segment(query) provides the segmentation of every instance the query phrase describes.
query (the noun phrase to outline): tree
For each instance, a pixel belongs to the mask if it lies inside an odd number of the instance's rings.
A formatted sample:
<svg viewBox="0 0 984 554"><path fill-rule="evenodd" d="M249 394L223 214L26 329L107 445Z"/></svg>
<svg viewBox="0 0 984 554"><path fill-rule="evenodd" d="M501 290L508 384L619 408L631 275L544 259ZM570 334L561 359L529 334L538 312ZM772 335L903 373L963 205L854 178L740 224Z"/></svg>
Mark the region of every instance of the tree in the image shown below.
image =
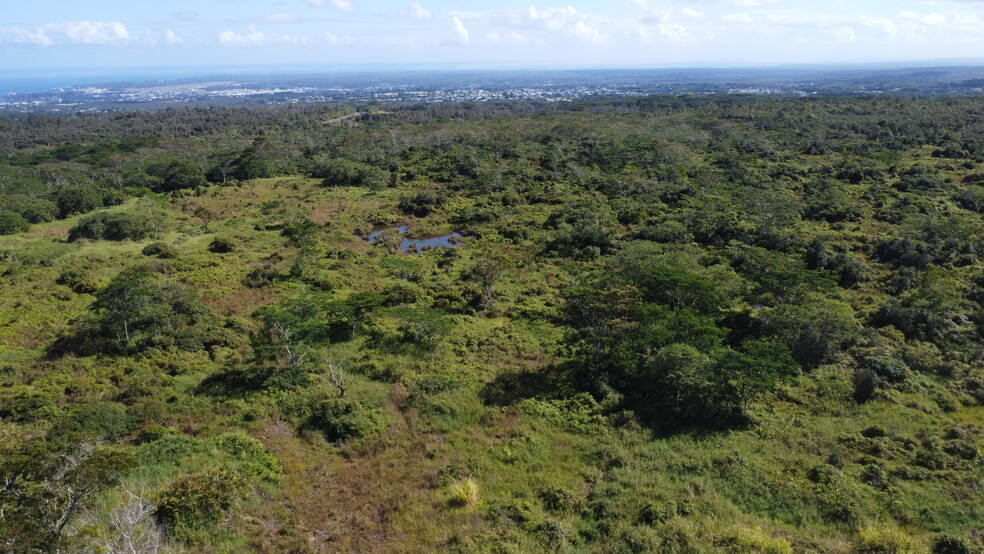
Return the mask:
<svg viewBox="0 0 984 554"><path fill-rule="evenodd" d="M55 203L57 204L60 218L64 218L79 213L83 213L91 211L104 205L103 198L101 194L93 187L88 185L74 185L76 186L63 185L55 194Z"/></svg>
<svg viewBox="0 0 984 554"><path fill-rule="evenodd" d="M160 184L154 187L157 192L168 192L183 189L195 188L206 184L205 176L200 166L192 161L183 159L172 159L151 164L146 171L149 175L160 178Z"/></svg>
<svg viewBox="0 0 984 554"><path fill-rule="evenodd" d="M486 253L477 256L467 272L467 277L479 286L481 291L481 305L486 310L491 310L494 305L496 292L495 288L507 267L507 262L504 256Z"/></svg>
<svg viewBox="0 0 984 554"><path fill-rule="evenodd" d="M8 235L27 231L31 224L20 214L13 211L6 210L0 212L0 235Z"/></svg>
<svg viewBox="0 0 984 554"><path fill-rule="evenodd" d="M38 443L31 443L14 452L4 452L0 460L0 538L11 551L58 550L65 530L91 498L104 489L113 486L137 464L132 454L118 450L98 447L89 442L80 442L60 451L50 451Z"/></svg>
<svg viewBox="0 0 984 554"><path fill-rule="evenodd" d="M194 216L201 220L203 227L203 231L207 233L208 231L208 226L210 222L216 220L218 216L215 212L203 206L198 206L194 211Z"/></svg>
<svg viewBox="0 0 984 554"><path fill-rule="evenodd" d="M786 344L795 360L805 368L810 369L833 361L837 355L859 336L861 327L850 306L842 302L814 296L804 304L785 304L761 313L765 333L776 338Z"/></svg>

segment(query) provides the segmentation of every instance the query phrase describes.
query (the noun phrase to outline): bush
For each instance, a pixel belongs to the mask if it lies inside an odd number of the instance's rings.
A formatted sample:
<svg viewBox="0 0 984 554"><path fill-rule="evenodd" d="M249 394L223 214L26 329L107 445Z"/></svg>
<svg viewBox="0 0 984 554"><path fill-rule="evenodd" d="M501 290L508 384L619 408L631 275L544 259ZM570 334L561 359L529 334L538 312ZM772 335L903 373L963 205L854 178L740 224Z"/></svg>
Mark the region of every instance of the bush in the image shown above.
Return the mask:
<svg viewBox="0 0 984 554"><path fill-rule="evenodd" d="M156 242L149 244L142 249L142 254L146 256L155 256L162 259L169 259L177 257L177 251L172 246L162 242Z"/></svg>
<svg viewBox="0 0 984 554"><path fill-rule="evenodd" d="M894 525L882 524L867 526L859 530L859 539L853 552L868 554L906 554L924 551L924 546L919 544L903 530Z"/></svg>
<svg viewBox="0 0 984 554"><path fill-rule="evenodd" d="M58 208L60 218L65 218L75 214L88 212L101 207L105 204L103 196L99 191L92 187L83 185L84 186L63 187L58 190L55 195L55 202Z"/></svg>
<svg viewBox="0 0 984 554"><path fill-rule="evenodd" d="M219 327L218 322L209 309L202 304L193 290L187 288L145 268L136 268L123 272L98 294L96 300L90 307L90 314L77 319L73 334L63 337L52 347L53 353L75 352L83 355L144 352L152 348L166 349L171 348L191 352L200 351L214 345L226 344L229 334Z"/></svg>
<svg viewBox="0 0 984 554"><path fill-rule="evenodd" d="M43 199L25 199L15 203L12 207L13 211L18 213L31 223L40 223L52 221L57 217L59 210L57 204L49 200Z"/></svg>
<svg viewBox="0 0 984 554"><path fill-rule="evenodd" d="M156 192L166 192L184 189L193 189L207 184L204 173L200 167L190 160L174 159L151 164L147 169L146 173L158 179L153 186Z"/></svg>
<svg viewBox="0 0 984 554"><path fill-rule="evenodd" d="M74 268L68 268L61 273L55 282L61 285L67 286L73 290L76 294L94 294L99 288L99 283L86 271Z"/></svg>
<svg viewBox="0 0 984 554"><path fill-rule="evenodd" d="M215 253L229 253L235 251L237 247L236 243L232 238L217 237L212 240L208 247L209 251Z"/></svg>
<svg viewBox="0 0 984 554"><path fill-rule="evenodd" d="M81 239L102 239L119 241L126 240L140 241L158 232L160 223L158 218L126 213L111 213L101 212L85 217L74 227L69 231L69 242L75 242Z"/></svg>
<svg viewBox="0 0 984 554"><path fill-rule="evenodd" d="M327 187L334 186L343 186L350 187L363 186L373 188L380 188L385 186L388 180L388 175L384 171L372 166L351 161L338 159L321 164L315 167L311 172L312 177L323 179L322 185Z"/></svg>
<svg viewBox="0 0 984 554"><path fill-rule="evenodd" d="M258 288L267 286L280 275L276 270L270 267L257 267L252 270L243 278L242 283L245 286L249 288Z"/></svg>
<svg viewBox="0 0 984 554"><path fill-rule="evenodd" d="M330 398L318 401L313 407L307 426L323 432L329 441L344 441L350 438L358 438L379 432L384 426L382 417L378 410L346 398Z"/></svg>
<svg viewBox="0 0 984 554"><path fill-rule="evenodd" d="M857 403L862 403L867 402L873 398L878 388L879 382L878 378L874 370L869 367L857 367L853 374L853 397Z"/></svg>
<svg viewBox="0 0 984 554"><path fill-rule="evenodd" d="M932 554L976 554L982 550L974 548L967 540L958 537L954 537L945 535L941 535L934 540L932 550Z"/></svg>
<svg viewBox="0 0 984 554"><path fill-rule="evenodd" d="M676 503L670 500L656 500L646 505L640 513L640 520L645 523L652 525L665 522L676 515L677 511Z"/></svg>
<svg viewBox="0 0 984 554"><path fill-rule="evenodd" d="M56 441L62 440L73 441L96 439L116 440L133 431L136 426L136 421L126 410L122 405L112 402L89 402L72 408L64 415L56 421L49 433L49 439Z"/></svg>
<svg viewBox="0 0 984 554"><path fill-rule="evenodd" d="M469 478L453 483L450 487L450 500L452 504L460 506L469 506L477 504L480 497L478 484L473 479Z"/></svg>
<svg viewBox="0 0 984 554"><path fill-rule="evenodd" d="M399 204L399 208L402 212L412 214L418 217L424 217L443 206L446 200L444 196L439 192L431 190L419 191L414 197L405 197L400 200Z"/></svg>
<svg viewBox="0 0 984 554"><path fill-rule="evenodd" d="M28 220L24 218L21 214L10 210L0 211L0 235L9 235L26 231L30 228L30 224Z"/></svg>
<svg viewBox="0 0 984 554"><path fill-rule="evenodd" d="M172 536L181 539L192 539L197 535L196 531L202 531L219 522L223 514L237 501L245 496L249 488L249 481L239 473L223 469L215 469L184 477L168 486L158 495L157 518Z"/></svg>

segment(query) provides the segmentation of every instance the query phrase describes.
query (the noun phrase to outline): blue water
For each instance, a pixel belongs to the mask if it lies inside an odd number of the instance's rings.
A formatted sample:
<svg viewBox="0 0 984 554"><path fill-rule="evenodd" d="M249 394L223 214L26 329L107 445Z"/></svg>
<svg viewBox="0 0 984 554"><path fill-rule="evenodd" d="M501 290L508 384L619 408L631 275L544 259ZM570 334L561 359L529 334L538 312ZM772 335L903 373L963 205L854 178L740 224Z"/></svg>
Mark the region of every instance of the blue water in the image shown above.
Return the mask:
<svg viewBox="0 0 984 554"><path fill-rule="evenodd" d="M408 231L408 227L404 225L398 227L374 231L370 233L367 240L374 244L380 240L381 235L394 231L398 232L404 236L399 246L400 250L404 253L413 254L419 254L437 248L451 248L459 245L462 235L456 232L446 235L428 238L417 238L413 239L406 237Z"/></svg>

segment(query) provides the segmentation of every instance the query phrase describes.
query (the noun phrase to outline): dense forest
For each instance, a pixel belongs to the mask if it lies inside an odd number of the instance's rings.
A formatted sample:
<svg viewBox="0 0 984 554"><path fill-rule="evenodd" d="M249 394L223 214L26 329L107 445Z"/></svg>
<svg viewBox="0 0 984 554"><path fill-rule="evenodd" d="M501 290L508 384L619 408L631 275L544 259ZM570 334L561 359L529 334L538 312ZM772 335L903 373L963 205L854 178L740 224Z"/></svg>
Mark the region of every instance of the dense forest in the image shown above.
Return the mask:
<svg viewBox="0 0 984 554"><path fill-rule="evenodd" d="M984 99L976 98L706 96L603 98L566 103L524 102L338 106L317 104L66 115L0 117L0 550L104 552L336 551L341 552L984 552Z"/></svg>

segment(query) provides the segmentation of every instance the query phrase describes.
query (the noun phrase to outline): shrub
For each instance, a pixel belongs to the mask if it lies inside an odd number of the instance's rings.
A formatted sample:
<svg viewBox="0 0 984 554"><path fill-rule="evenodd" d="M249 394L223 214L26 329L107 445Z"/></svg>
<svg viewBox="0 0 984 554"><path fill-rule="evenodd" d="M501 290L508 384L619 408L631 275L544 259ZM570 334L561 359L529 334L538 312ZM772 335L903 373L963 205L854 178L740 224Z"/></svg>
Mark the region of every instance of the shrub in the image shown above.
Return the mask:
<svg viewBox="0 0 984 554"><path fill-rule="evenodd" d="M122 405L112 402L89 402L72 408L64 415L56 421L49 433L49 439L57 441L59 440L74 441L89 439L97 439L116 440L133 431L136 425L136 421L126 410Z"/></svg>
<svg viewBox="0 0 984 554"><path fill-rule="evenodd" d="M268 285L278 277L279 273L274 269L270 267L257 267L252 270L243 278L242 283L245 286L249 288L260 288Z"/></svg>
<svg viewBox="0 0 984 554"><path fill-rule="evenodd" d="M177 465L186 457L196 453L204 451L204 446L199 439L175 432L162 432L158 430L151 429L146 438L151 439L140 445L138 450L141 463L145 465ZM144 437L142 431L138 438Z"/></svg>
<svg viewBox="0 0 984 554"><path fill-rule="evenodd" d="M312 177L323 179L322 185L327 187L334 186L341 186L352 187L363 186L373 188L379 188L384 187L389 179L388 175L384 171L372 166L351 161L338 159L329 161L315 167L311 172Z"/></svg>
<svg viewBox="0 0 984 554"><path fill-rule="evenodd" d="M910 536L897 526L885 524L865 526L859 530L859 537L854 552L861 554L906 554L924 551L924 546L919 544Z"/></svg>
<svg viewBox="0 0 984 554"><path fill-rule="evenodd" d="M236 243L232 238L217 237L212 240L208 247L209 251L215 253L229 253L235 251L237 247Z"/></svg>
<svg viewBox="0 0 984 554"><path fill-rule="evenodd" d="M18 213L31 223L40 223L52 221L57 217L59 210L57 204L49 200L37 198L38 199L25 199L15 203L12 207L13 211Z"/></svg>
<svg viewBox="0 0 984 554"><path fill-rule="evenodd" d="M716 541L723 546L728 546L730 551L737 552L751 552L765 554L792 554L794 550L788 540L784 538L775 538L759 527L752 527L740 526L730 531L723 539Z"/></svg>
<svg viewBox="0 0 984 554"><path fill-rule="evenodd" d="M84 238L89 239L102 239L119 241L127 239L137 241L144 239L158 231L160 222L157 217L148 217L144 214L114 213L101 212L85 217L74 227L69 231L69 241L74 242Z"/></svg>
<svg viewBox="0 0 984 554"><path fill-rule="evenodd" d="M480 497L478 484L472 478L468 478L461 481L457 481L450 486L450 500L452 504L460 506L471 506L477 504Z"/></svg>
<svg viewBox="0 0 984 554"><path fill-rule="evenodd" d="M182 189L192 189L207 184L204 173L198 165L189 160L173 159L151 164L145 172L157 179L153 187L157 192L167 192Z"/></svg>
<svg viewBox="0 0 984 554"><path fill-rule="evenodd" d="M61 187L55 194L55 202L58 207L59 217L64 218L75 214L88 212L101 207L104 205L104 200L103 195L92 186Z"/></svg>
<svg viewBox="0 0 984 554"><path fill-rule="evenodd" d="M640 513L640 520L645 523L652 525L665 522L676 515L677 511L676 503L671 500L656 500L647 504Z"/></svg>
<svg viewBox="0 0 984 554"><path fill-rule="evenodd" d="M863 362L863 366L870 369L880 378L893 383L905 382L909 377L910 371L907 365L902 361L896 358L885 355L872 355L865 358Z"/></svg>
<svg viewBox="0 0 984 554"><path fill-rule="evenodd" d="M219 522L223 514L237 501L244 497L249 488L249 481L239 473L223 469L214 469L184 477L166 487L158 496L158 503L156 514L158 521L163 524L171 535L180 539L190 539L196 537L196 531L204 530Z"/></svg>
<svg viewBox="0 0 984 554"><path fill-rule="evenodd" d="M169 259L177 257L177 251L172 246L162 242L156 242L149 244L142 249L142 254L146 256L155 256L162 259Z"/></svg>
<svg viewBox="0 0 984 554"><path fill-rule="evenodd" d="M544 504L548 509L560 512L577 513L585 507L586 499L579 491L573 491L558 487L550 487L540 492L540 497Z"/></svg>
<svg viewBox="0 0 984 554"><path fill-rule="evenodd" d="M867 402L873 398L878 388L879 382L877 375L874 370L869 367L857 367L854 371L852 380L853 384L853 398L859 403Z"/></svg>
<svg viewBox="0 0 984 554"><path fill-rule="evenodd" d="M86 271L74 268L68 268L60 274L55 283L70 287L76 294L94 294L100 287L99 283Z"/></svg>
<svg viewBox="0 0 984 554"><path fill-rule="evenodd" d="M30 226L30 222L19 213L10 210L0 211L0 235L8 235L23 232L28 230Z"/></svg>
<svg viewBox="0 0 984 554"><path fill-rule="evenodd" d="M400 200L399 204L399 208L402 212L412 214L418 217L424 217L443 206L446 200L444 196L439 192L431 190L424 190L419 192L414 197L405 197Z"/></svg>
<svg viewBox="0 0 984 554"><path fill-rule="evenodd" d="M166 349L173 348L190 352L200 351L214 345L226 344L230 334L219 327L218 322L209 309L202 304L194 291L146 268L134 268L123 272L98 294L96 300L90 307L90 313L78 319L72 334L60 338L52 348L53 353L76 352L84 355L143 352L152 348Z"/></svg>
<svg viewBox="0 0 984 554"><path fill-rule="evenodd" d="M152 424L144 427L139 431L137 438L137 442L141 444L157 441L158 440L175 434L176 430L171 427L167 427L156 424Z"/></svg>
<svg viewBox="0 0 984 554"><path fill-rule="evenodd" d="M313 407L307 426L323 432L329 441L344 441L350 438L358 438L370 435L381 431L384 425L382 417L378 410L347 398L329 398L318 401Z"/></svg>
<svg viewBox="0 0 984 554"><path fill-rule="evenodd" d="M981 551L976 549L966 540L958 537L954 537L946 535L941 535L934 540L932 550L932 554L973 554Z"/></svg>

